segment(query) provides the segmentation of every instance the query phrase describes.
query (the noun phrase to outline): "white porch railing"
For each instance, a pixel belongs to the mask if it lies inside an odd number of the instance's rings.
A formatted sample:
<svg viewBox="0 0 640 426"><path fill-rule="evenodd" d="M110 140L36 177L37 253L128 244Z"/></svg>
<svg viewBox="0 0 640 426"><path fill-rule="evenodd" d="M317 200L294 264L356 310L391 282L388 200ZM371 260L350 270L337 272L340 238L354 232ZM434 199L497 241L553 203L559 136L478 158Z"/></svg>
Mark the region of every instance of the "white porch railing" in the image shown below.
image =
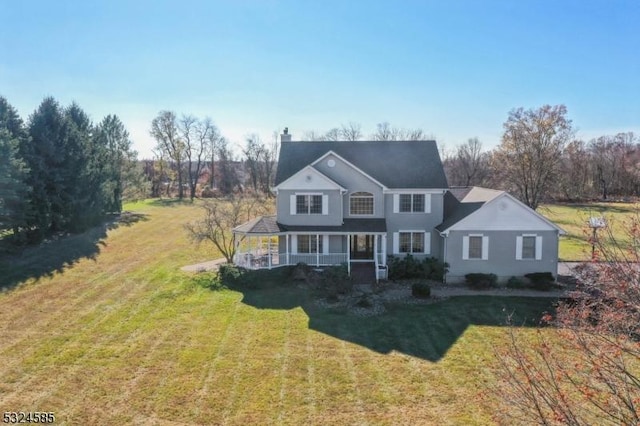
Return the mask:
<svg viewBox="0 0 640 426"><path fill-rule="evenodd" d="M347 262L348 257L347 253L333 253L325 254L321 253L295 254L277 253L271 253L271 256L267 253L250 252L244 253L236 253L234 257L234 265L249 269L267 269L280 266L288 265L295 265L299 263L305 263L312 266L325 266L341 264ZM287 256L290 261L287 263Z"/></svg>
<svg viewBox="0 0 640 426"><path fill-rule="evenodd" d="M261 253L250 252L246 253L236 253L233 260L235 265L241 267L248 269L270 269L270 268L284 265L285 263L280 264L280 257L278 253Z"/></svg>
<svg viewBox="0 0 640 426"><path fill-rule="evenodd" d="M347 253L335 253L323 254L310 253L306 254L289 254L289 262L292 266L298 263L305 263L309 265L320 266L334 265L348 262L347 261Z"/></svg>

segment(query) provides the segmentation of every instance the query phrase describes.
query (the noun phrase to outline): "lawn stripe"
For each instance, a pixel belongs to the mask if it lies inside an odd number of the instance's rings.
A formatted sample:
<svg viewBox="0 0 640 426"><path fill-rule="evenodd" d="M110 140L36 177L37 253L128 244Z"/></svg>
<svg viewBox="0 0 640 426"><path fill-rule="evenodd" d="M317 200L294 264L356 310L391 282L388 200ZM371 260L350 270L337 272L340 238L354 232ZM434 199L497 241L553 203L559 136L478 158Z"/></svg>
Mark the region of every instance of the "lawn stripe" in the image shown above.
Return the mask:
<svg viewBox="0 0 640 426"><path fill-rule="evenodd" d="M237 300L234 304L232 313L226 316L226 320L224 330L219 338L215 347L216 351L212 359L206 363L206 368L205 368L199 391L197 391L197 397L195 405L197 414L208 411L208 405L205 398L209 397L209 391L214 381L215 376L218 372L218 365L222 357L223 351L227 349L227 342L232 334L231 332L237 325L236 319L241 303Z"/></svg>
<svg viewBox="0 0 640 426"><path fill-rule="evenodd" d="M278 407L276 421L279 425L285 419L285 411L284 402L286 391L287 379L286 381L287 369L289 363L290 349L291 322L291 317L292 313L289 311L283 314L286 319L284 341L281 349L282 353L282 358L279 374L280 387L278 403Z"/></svg>
<svg viewBox="0 0 640 426"><path fill-rule="evenodd" d="M307 421L316 421L317 412L316 389L317 385L316 378L315 356L313 336L317 333L307 328L305 343L305 347L307 371L306 378L306 397L308 413Z"/></svg>
<svg viewBox="0 0 640 426"><path fill-rule="evenodd" d="M120 342L120 336L116 333L101 333L100 331L105 324L122 324L133 317L143 306L133 304L133 309L126 310L131 307L130 301L138 294L134 291L128 291L125 297L118 299L117 303L110 306L112 312L103 316L97 315L96 320L88 324L82 331L78 338L92 342L89 350L84 352L81 356L74 359L72 364L62 364L67 368L64 375L60 375L55 385L49 387L46 392L35 399L38 403L55 393L66 394L65 403L65 411L69 412L70 417L75 419L73 413L83 410L77 407L86 396L91 388L92 383L86 380L86 375L82 368L87 368L87 363L95 357L102 350ZM57 355L49 360L53 364L57 364L57 360L65 357L66 351L59 351ZM119 345L121 353L129 345ZM67 393L62 390L71 388L75 393ZM100 337L96 341L96 335ZM114 357L118 355L114 353Z"/></svg>
<svg viewBox="0 0 640 426"><path fill-rule="evenodd" d="M366 419L364 408L364 405L357 377L356 366L352 358L351 348L346 343L344 340L340 340L340 345L341 355L351 383L351 387L354 393L354 400L355 406L359 419L364 423ZM347 335L351 332L345 332ZM344 330L348 330L345 327Z"/></svg>
<svg viewBox="0 0 640 426"><path fill-rule="evenodd" d="M242 376L246 369L247 365L245 361L249 352L250 342L252 341L255 330L256 318L258 310L254 308L246 308L251 312L246 321L244 321L245 325L249 324L248 330L243 327L243 335L240 352L235 358L236 362L233 371L233 378L226 402L224 410L221 417L222 424L229 424L233 415L237 413L236 406L241 406L242 398L238 391Z"/></svg>
<svg viewBox="0 0 640 426"><path fill-rule="evenodd" d="M51 364L77 342L71 339L65 339L60 343L56 343L57 353L46 356L41 356L37 363L31 365L26 372L35 371L39 371L43 369L48 369L53 368ZM27 393L27 389L37 389L36 384L40 384L42 380L39 376L35 376L16 385L13 391L7 394L2 395L0 402L6 403L17 395L22 395ZM84 316L80 317L82 320L79 325L85 330L99 323L105 319L97 315L95 310L86 313ZM16 358L14 365L19 362L24 362L26 358L24 353L20 353L20 358ZM120 290L128 284L123 282L120 286L113 289L112 294L116 294ZM53 340L59 335L52 332L52 336L46 338L44 344ZM31 355L42 349L42 345L38 345L31 351ZM88 323L85 322L86 318L94 316L93 320ZM122 298L120 301L121 305L126 299ZM47 381L52 380L50 376ZM64 339L64 337L66 333L62 335ZM134 296L131 293L131 298Z"/></svg>

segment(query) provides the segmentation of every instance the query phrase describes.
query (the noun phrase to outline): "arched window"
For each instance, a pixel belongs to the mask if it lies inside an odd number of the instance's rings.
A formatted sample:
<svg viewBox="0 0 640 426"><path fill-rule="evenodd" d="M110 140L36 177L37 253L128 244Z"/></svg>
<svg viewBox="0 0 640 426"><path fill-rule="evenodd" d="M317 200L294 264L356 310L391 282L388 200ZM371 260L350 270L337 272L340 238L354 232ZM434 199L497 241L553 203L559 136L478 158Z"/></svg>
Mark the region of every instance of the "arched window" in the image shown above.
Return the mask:
<svg viewBox="0 0 640 426"><path fill-rule="evenodd" d="M374 211L374 199L373 194L366 192L355 192L350 195L350 215L373 215Z"/></svg>

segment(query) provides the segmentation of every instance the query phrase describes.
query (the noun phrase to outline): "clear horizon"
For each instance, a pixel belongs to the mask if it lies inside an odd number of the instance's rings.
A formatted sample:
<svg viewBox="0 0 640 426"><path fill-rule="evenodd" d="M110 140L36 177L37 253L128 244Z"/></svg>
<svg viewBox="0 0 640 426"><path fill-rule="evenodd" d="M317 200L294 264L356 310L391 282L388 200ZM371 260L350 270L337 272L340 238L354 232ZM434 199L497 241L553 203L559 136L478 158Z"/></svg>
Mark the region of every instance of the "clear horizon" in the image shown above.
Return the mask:
<svg viewBox="0 0 640 426"><path fill-rule="evenodd" d="M448 149L477 136L487 149L497 145L510 109L565 104L579 138L586 140L602 135L631 131L640 134L640 2L622 1L424 2L374 2L216 1L158 2L152 1L88 3L69 1L7 2L0 13L0 92L26 121L45 96L54 96L63 106L75 101L97 122L108 114L117 114L126 125L140 158L148 158L155 143L149 134L150 122L161 109L211 117L236 150L246 135L256 133L266 142L286 126L295 139L301 139L308 130L321 132L351 121L360 123L366 137L375 130L376 123L387 121L396 127L421 128Z"/></svg>

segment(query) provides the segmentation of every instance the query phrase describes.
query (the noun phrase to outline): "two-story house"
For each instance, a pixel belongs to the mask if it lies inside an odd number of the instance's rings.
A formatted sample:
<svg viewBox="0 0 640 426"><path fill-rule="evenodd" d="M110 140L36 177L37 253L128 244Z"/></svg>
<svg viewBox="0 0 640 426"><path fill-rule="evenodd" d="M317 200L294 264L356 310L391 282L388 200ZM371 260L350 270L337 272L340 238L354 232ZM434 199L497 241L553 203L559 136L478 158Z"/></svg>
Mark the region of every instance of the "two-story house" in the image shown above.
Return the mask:
<svg viewBox="0 0 640 426"><path fill-rule="evenodd" d="M558 236L561 229L505 192L479 188L449 188L446 179L435 141L293 142L285 128L282 140L274 190L276 194L277 215L258 218L233 229L239 243L235 263L250 268L269 268L302 262L319 266L346 263L350 269L355 264L369 264L377 279L386 276L387 255L405 256L408 252L418 258L434 256L450 264L448 282L459 281L469 272L494 272L503 278L533 272L556 272Z"/></svg>

